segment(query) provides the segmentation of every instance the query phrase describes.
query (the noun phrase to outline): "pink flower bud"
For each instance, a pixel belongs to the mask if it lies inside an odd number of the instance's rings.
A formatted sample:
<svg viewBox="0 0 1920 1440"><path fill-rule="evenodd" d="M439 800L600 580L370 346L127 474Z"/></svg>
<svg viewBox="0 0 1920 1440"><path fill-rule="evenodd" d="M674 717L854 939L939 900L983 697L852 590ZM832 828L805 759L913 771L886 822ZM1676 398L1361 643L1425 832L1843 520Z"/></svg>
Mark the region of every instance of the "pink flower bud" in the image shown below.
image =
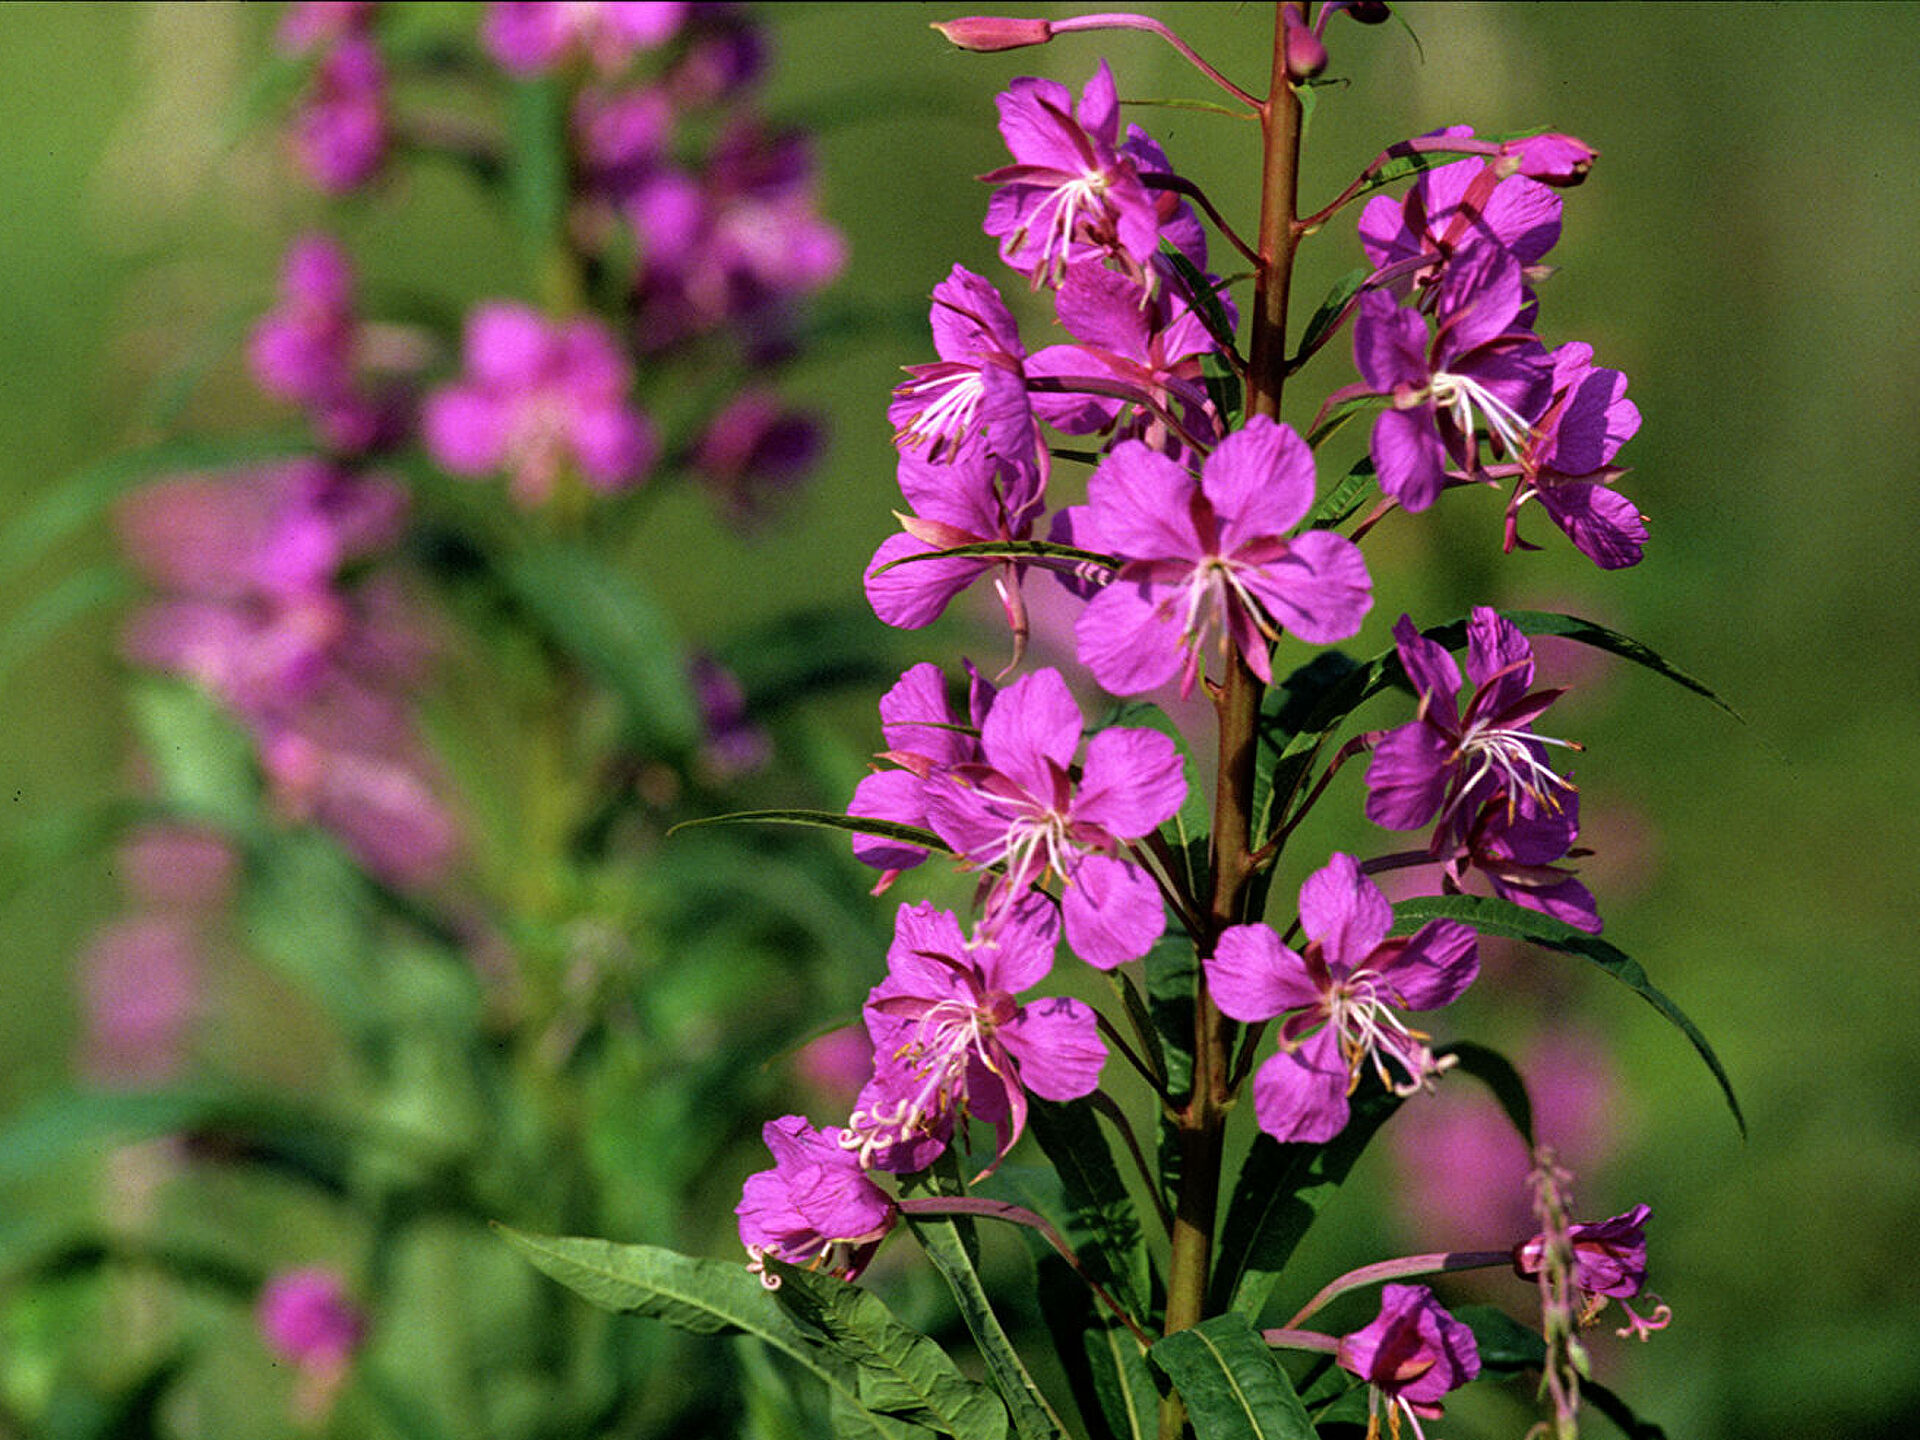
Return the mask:
<svg viewBox="0 0 1920 1440"><path fill-rule="evenodd" d="M1288 79L1297 84L1312 79L1323 72L1329 59L1325 44L1307 23L1298 6L1288 5L1283 10L1285 22L1285 55Z"/></svg>
<svg viewBox="0 0 1920 1440"><path fill-rule="evenodd" d="M1045 19L1004 17L975 16L934 23L930 26L958 48L981 53L1009 50L1047 43L1053 36L1052 24Z"/></svg>
<svg viewBox="0 0 1920 1440"><path fill-rule="evenodd" d="M1549 133L1510 142L1502 147L1502 155L1508 163L1517 162L1516 172L1550 186L1567 188L1580 184L1590 171L1598 152L1584 142L1566 134Z"/></svg>

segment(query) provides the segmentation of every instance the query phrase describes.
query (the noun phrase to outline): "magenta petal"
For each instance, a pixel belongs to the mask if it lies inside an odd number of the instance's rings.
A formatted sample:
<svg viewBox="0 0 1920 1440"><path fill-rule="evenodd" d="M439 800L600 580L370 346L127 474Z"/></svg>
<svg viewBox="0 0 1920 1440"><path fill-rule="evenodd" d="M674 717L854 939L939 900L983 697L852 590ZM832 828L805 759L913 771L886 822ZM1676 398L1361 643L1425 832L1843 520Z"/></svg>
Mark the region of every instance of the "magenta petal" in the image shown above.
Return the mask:
<svg viewBox="0 0 1920 1440"><path fill-rule="evenodd" d="M1206 553L1191 516L1190 501L1196 487L1192 476L1172 461L1135 439L1116 445L1089 479L1087 511L1098 547L1127 559L1201 559Z"/></svg>
<svg viewBox="0 0 1920 1440"><path fill-rule="evenodd" d="M1344 537L1322 530L1310 530L1289 541L1286 553L1277 560L1244 573L1245 582L1273 620L1309 644L1324 646L1356 635L1373 602L1371 578L1359 547Z"/></svg>
<svg viewBox="0 0 1920 1440"><path fill-rule="evenodd" d="M892 562L913 555L933 554L935 548L904 532L888 538L876 551L864 577L865 592L878 619L897 628L918 629L929 625L943 613L950 601L981 575L991 562L965 558L916 560L881 569Z"/></svg>
<svg viewBox="0 0 1920 1440"><path fill-rule="evenodd" d="M1462 680L1457 664L1446 648L1422 635L1409 616L1403 614L1393 631L1400 660L1409 680L1428 708L1429 723L1438 723L1444 728L1457 731L1459 720L1459 696ZM1446 717L1436 721L1435 715Z"/></svg>
<svg viewBox="0 0 1920 1440"><path fill-rule="evenodd" d="M658 443L651 423L643 416L619 407L601 406L576 415L570 434L583 478L594 490L611 491L625 488L643 480L658 454Z"/></svg>
<svg viewBox="0 0 1920 1440"><path fill-rule="evenodd" d="M1320 942L1331 964L1339 971L1349 971L1364 964L1392 928L1391 906L1375 883L1361 872L1352 856L1335 851L1326 866L1308 876L1299 894L1299 917L1306 934Z"/></svg>
<svg viewBox="0 0 1920 1440"><path fill-rule="evenodd" d="M1367 797L1364 814L1373 823L1396 831L1421 829L1434 819L1440 808L1450 776L1449 759L1453 747L1446 737L1433 727L1418 720L1389 732L1375 747L1366 775Z"/></svg>
<svg viewBox="0 0 1920 1440"><path fill-rule="evenodd" d="M1268 1059L1254 1075L1253 1086L1257 1121L1262 1131L1278 1141L1319 1143L1330 1139L1344 1129L1350 1114L1347 1096L1348 1072L1339 1052L1336 1034L1331 1026L1324 1026L1293 1052L1281 1051Z"/></svg>
<svg viewBox="0 0 1920 1440"><path fill-rule="evenodd" d="M1603 570L1629 568L1641 561L1648 536L1646 520L1629 499L1604 485L1573 482L1543 485L1536 496L1555 524L1568 536L1578 550Z"/></svg>
<svg viewBox="0 0 1920 1440"><path fill-rule="evenodd" d="M1304 517L1314 502L1315 470L1312 454L1294 430L1263 415L1249 416L1243 428L1228 435L1204 463L1201 485L1215 511L1222 517L1220 548L1229 552L1253 540L1282 536Z"/></svg>
<svg viewBox="0 0 1920 1440"><path fill-rule="evenodd" d="M999 694L982 727L982 747L990 763L1041 801L1051 800L1055 771L1065 773L1079 748L1084 718L1058 670L1041 669L1021 678Z"/></svg>
<svg viewBox="0 0 1920 1440"><path fill-rule="evenodd" d="M1451 1003L1467 989L1478 974L1477 933L1457 921L1436 918L1420 928L1390 960L1380 966L1383 985L1399 1004L1413 1010L1432 1010Z"/></svg>
<svg viewBox="0 0 1920 1440"><path fill-rule="evenodd" d="M477 307L468 318L464 343L464 356L468 373L482 384L512 390L522 390L542 380L552 351L547 324L539 313L526 306L503 302L490 302Z"/></svg>
<svg viewBox="0 0 1920 1440"><path fill-rule="evenodd" d="M1056 996L1027 1005L997 1033L1018 1065L1020 1084L1033 1094L1051 1101L1068 1101L1090 1094L1097 1087L1107 1051L1099 1036L1095 1013L1081 1001Z"/></svg>
<svg viewBox="0 0 1920 1440"><path fill-rule="evenodd" d="M490 474L504 463L507 439L507 422L501 405L489 395L475 388L456 386L431 394L422 407L421 424L426 448L440 467L455 475L474 477Z"/></svg>
<svg viewBox="0 0 1920 1440"><path fill-rule="evenodd" d="M1436 415L1432 404L1423 404L1407 410L1389 409L1378 415L1371 435L1369 450L1382 491L1400 502L1406 510L1418 513L1432 506L1444 486L1447 455L1436 428Z"/></svg>
<svg viewBox="0 0 1920 1440"><path fill-rule="evenodd" d="M894 995L910 995L936 1001L965 991L954 966L937 957L960 957L968 951L957 917L952 912L936 909L931 902L901 905L896 912L895 936L887 955L888 976L872 993L869 1000Z"/></svg>
<svg viewBox="0 0 1920 1440"><path fill-rule="evenodd" d="M847 811L849 815L925 827L927 823L920 779L906 770L889 770L867 775L857 785ZM918 865L928 857L926 849L871 835L855 834L852 840L853 854L863 863L881 870L904 870Z"/></svg>
<svg viewBox="0 0 1920 1440"><path fill-rule="evenodd" d="M1416 311L1399 307L1389 295L1376 291L1363 292L1356 316L1354 338L1356 368L1372 392L1389 395L1401 384L1425 385L1430 375L1427 360L1428 327L1424 318Z"/></svg>
<svg viewBox="0 0 1920 1440"><path fill-rule="evenodd" d="M1119 579L1095 595L1075 622L1076 655L1103 688L1115 695L1140 694L1168 683L1180 672L1185 651L1180 626L1167 603L1168 588Z"/></svg>
<svg viewBox="0 0 1920 1440"><path fill-rule="evenodd" d="M970 952L985 986L1014 996L1040 983L1050 973L1060 934L1060 919L1056 905L1041 892L1031 891L1013 903L990 935L976 938Z"/></svg>
<svg viewBox="0 0 1920 1440"><path fill-rule="evenodd" d="M1265 924L1231 926L1223 932L1212 955L1203 961L1209 990L1222 1012L1235 1020L1254 1023L1270 1020L1289 1010L1319 1005L1322 996L1306 970L1304 961Z"/></svg>
<svg viewBox="0 0 1920 1440"><path fill-rule="evenodd" d="M1521 631L1491 606L1476 606L1471 610L1467 627L1468 647L1467 676L1482 691L1473 698L1472 713L1483 714L1504 712L1524 698L1533 678L1533 657L1530 643Z"/></svg>
<svg viewBox="0 0 1920 1440"><path fill-rule="evenodd" d="M1145 871L1127 862L1103 855L1088 855L1075 868L1062 896L1062 916L1069 947L1081 958L1099 969L1110 969L1146 954L1165 931L1165 910L1158 887Z"/></svg>
<svg viewBox="0 0 1920 1440"><path fill-rule="evenodd" d="M1187 791L1182 759L1172 739L1159 731L1117 727L1100 732L1089 741L1084 760L1081 784L1069 811L1072 822L1097 826L1118 838L1133 839L1145 836L1179 810Z"/></svg>

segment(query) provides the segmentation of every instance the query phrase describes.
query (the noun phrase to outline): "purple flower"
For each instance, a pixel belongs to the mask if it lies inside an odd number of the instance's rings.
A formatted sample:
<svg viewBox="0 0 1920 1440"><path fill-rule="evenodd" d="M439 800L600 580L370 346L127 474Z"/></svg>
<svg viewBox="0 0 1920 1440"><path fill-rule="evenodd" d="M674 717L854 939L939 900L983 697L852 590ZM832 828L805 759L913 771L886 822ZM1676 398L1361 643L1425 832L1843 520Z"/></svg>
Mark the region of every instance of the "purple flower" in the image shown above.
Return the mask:
<svg viewBox="0 0 1920 1440"><path fill-rule="evenodd" d="M701 717L705 740L699 758L709 778L722 783L764 767L771 754L771 742L765 731L750 719L745 692L736 677L711 656L695 655L690 666L693 690Z"/></svg>
<svg viewBox="0 0 1920 1440"><path fill-rule="evenodd" d="M1534 734L1530 723L1562 693L1557 690L1529 691L1534 669L1531 647L1516 626L1489 607L1474 607L1468 625L1468 675L1477 687L1462 713L1460 671L1447 648L1421 634L1404 614L1393 629L1400 662L1419 697L1417 719L1387 733L1375 744L1367 775L1367 818L1389 829L1420 829L1439 816L1442 823L1433 841L1436 856L1456 843L1483 804L1501 800L1511 808L1524 796L1550 812L1575 790L1571 782L1551 771L1544 747L1572 743Z"/></svg>
<svg viewBox="0 0 1920 1440"><path fill-rule="evenodd" d="M1449 272L1438 329L1429 346L1426 320L1419 312L1399 306L1383 291L1370 290L1361 295L1354 332L1355 362L1368 390L1392 402L1376 419L1369 449L1382 490L1416 513L1431 506L1445 483L1449 464L1470 476L1478 472L1482 432L1509 456L1521 455L1552 396L1552 365L1539 339L1519 329L1522 294L1519 268L1510 255L1494 245L1481 245L1457 260Z"/></svg>
<svg viewBox="0 0 1920 1440"><path fill-rule="evenodd" d="M1300 891L1300 921L1310 940L1303 955L1292 950L1264 923L1229 927L1204 963L1208 984L1221 1010L1233 1019L1260 1023L1292 1011L1280 1028L1280 1050L1257 1071L1252 1085L1260 1128L1277 1140L1320 1142L1339 1134L1349 1119L1349 1096L1369 1061L1384 1086L1405 1095L1429 1085L1446 1067L1428 1048L1423 1034L1407 1027L1388 1007L1428 1010L1450 1004L1478 974L1476 934L1455 920L1431 920L1411 937L1388 938L1394 916L1386 898L1349 855L1335 853L1327 866L1309 876Z"/></svg>
<svg viewBox="0 0 1920 1440"><path fill-rule="evenodd" d="M1233 646L1263 681L1272 680L1268 646L1283 626L1310 643L1324 644L1353 635L1371 604L1371 582L1359 549L1343 537L1319 529L1285 538L1313 505L1313 456L1292 429L1257 415L1207 457L1199 479L1139 441L1123 442L1110 453L1089 481L1088 505L1075 526L1084 543L1126 561L1110 585L1092 599L1076 626L1078 656L1103 687L1117 694L1142 693L1179 675L1184 696L1205 664L1203 650L1216 627L1222 659Z"/></svg>
<svg viewBox="0 0 1920 1440"><path fill-rule="evenodd" d="M1562 201L1551 189L1521 174L1502 178L1495 163L1471 157L1425 171L1400 201L1382 195L1368 202L1359 221L1359 236L1369 260L1379 271L1394 270L1393 292L1404 296L1411 289L1428 294L1461 254L1487 242L1510 255L1522 271L1536 266L1559 239ZM1469 128L1457 127L1439 133L1450 136L1471 136Z"/></svg>
<svg viewBox="0 0 1920 1440"><path fill-rule="evenodd" d="M908 669L880 701L879 708L887 750L877 757L897 767L868 775L857 784L848 814L925 828L929 826L925 786L930 778L960 764L982 759L978 734L997 691L968 664L969 700L967 716L956 717L948 702L944 677L937 666L925 661ZM854 835L853 852L859 860L884 872L873 893L881 894L901 871L922 864L928 853L919 847L871 836Z"/></svg>
<svg viewBox="0 0 1920 1440"><path fill-rule="evenodd" d="M269 1279L260 1296L255 1313L263 1340L276 1354L303 1371L338 1372L348 1365L364 1339L367 1322L358 1307L352 1303L339 1276L330 1270L316 1267L280 1272Z"/></svg>
<svg viewBox="0 0 1920 1440"><path fill-rule="evenodd" d="M1622 372L1592 365L1592 348L1582 342L1569 342L1553 352L1553 396L1517 462L1518 481L1507 509L1505 549L1532 548L1518 538L1517 511L1529 500L1537 500L1549 517L1587 557L1603 569L1624 568L1640 562L1647 537L1647 523L1632 502L1609 487L1624 472L1612 463L1620 448L1638 431L1641 416L1636 406L1625 398L1628 380Z"/></svg>
<svg viewBox="0 0 1920 1440"><path fill-rule="evenodd" d="M248 348L249 368L263 392L306 408L314 427L336 454L361 454L397 439L405 426L405 405L398 391L380 395L367 394L357 382L356 365L363 335L353 304L353 273L345 253L327 236L316 234L303 237L289 249L282 271L280 304L255 327Z"/></svg>
<svg viewBox="0 0 1920 1440"><path fill-rule="evenodd" d="M481 44L508 73L524 77L548 72L579 56L603 74L619 70L638 52L656 48L675 37L691 6L682 0L570 0L566 3L546 3L542 0L497 0L488 6L481 28Z"/></svg>
<svg viewBox="0 0 1920 1440"><path fill-rule="evenodd" d="M989 884L986 919L992 929L1031 887L1056 874L1062 880L1062 913L1069 945L1096 967L1108 968L1145 954L1164 931L1165 915L1158 887L1146 870L1116 855L1126 842L1146 836L1178 810L1187 789L1174 741L1157 731L1114 727L1090 739L1081 766L1073 766L1083 727L1079 709L1058 671L1046 668L1021 678L997 696L981 727L981 760L959 763L929 777L923 789L930 826L974 868L1002 867L1003 873Z"/></svg>
<svg viewBox="0 0 1920 1440"><path fill-rule="evenodd" d="M1606 1298L1631 1299L1642 1291L1646 1270L1646 1247L1644 1226L1652 1211L1643 1203L1628 1211L1601 1222L1573 1224L1568 1231L1573 1257L1573 1281L1589 1298L1587 1314L1596 1313ZM1547 1241L1542 1233L1515 1247L1513 1261L1516 1273L1527 1280L1538 1276Z"/></svg>
<svg viewBox="0 0 1920 1440"><path fill-rule="evenodd" d="M1103 60L1075 106L1068 88L1052 80L1017 78L997 99L1001 131L1015 162L979 178L998 187L989 203L984 232L999 239L1002 258L1015 269L1031 275L1034 285L1057 284L1072 261L1111 256L1135 275L1144 277L1158 245L1161 224L1155 194L1141 183L1135 161L1119 149L1119 107L1111 71Z"/></svg>
<svg viewBox="0 0 1920 1440"><path fill-rule="evenodd" d="M1078 1098L1095 1090L1106 1054L1092 1009L1074 999L1052 998L1021 1005L1014 997L1043 980L1051 969L1059 928L1051 905L1041 897L1028 897L990 934L964 938L956 916L926 903L900 906L886 979L870 993L864 1011L876 1058L875 1074L858 1099L843 1143L857 1150L862 1164L902 1172L923 1169L945 1148L956 1125L973 1118L994 1126L999 1138L992 1170L1024 1131L1028 1092L1057 1102Z"/></svg>
<svg viewBox="0 0 1920 1440"><path fill-rule="evenodd" d="M1023 366L1026 355L1016 324L994 285L958 264L948 278L934 288L930 321L938 362L905 367L911 379L897 386L887 415L896 428L896 443L908 449L925 443L929 459L948 457L982 431L991 454L1028 469L1039 461L1038 437L1027 393Z"/></svg>
<svg viewBox="0 0 1920 1440"><path fill-rule="evenodd" d="M1451 893L1464 893L1474 871L1485 876L1496 896L1593 934L1603 930L1595 898L1570 870L1555 864L1569 855L1578 834L1578 798L1571 790L1551 810L1526 797L1511 805L1500 798L1486 802L1464 827L1445 863L1443 885Z"/></svg>
<svg viewBox="0 0 1920 1440"><path fill-rule="evenodd" d="M1391 1283L1383 1287L1380 1314L1364 1328L1342 1337L1336 1357L1338 1364L1371 1386L1369 1436L1377 1433L1379 1401L1384 1398L1394 1413L1389 1428L1398 1435L1398 1413L1407 1415L1416 1437L1422 1435L1418 1419L1442 1415L1441 1397L1478 1376L1481 1364L1472 1331L1438 1304L1429 1287Z"/></svg>
<svg viewBox="0 0 1920 1440"><path fill-rule="evenodd" d="M1044 481L1030 464L1022 465L990 453L983 443L974 439L944 463L907 450L899 455L897 479L913 514L899 517L905 531L882 542L869 564L863 581L870 604L882 622L901 628L919 629L937 620L954 597L984 576L991 573L1017 641L1026 630L1020 585L1026 562L992 557L909 558L969 544L1026 540L1042 510Z"/></svg>
<svg viewBox="0 0 1920 1440"><path fill-rule="evenodd" d="M755 388L741 391L712 419L695 447L691 462L734 521L747 526L766 519L780 496L797 488L816 463L826 442L823 425L815 415L786 406L773 392Z"/></svg>
<svg viewBox="0 0 1920 1440"><path fill-rule="evenodd" d="M330 45L350 35L364 34L370 27L376 7L372 0L297 0L284 11L276 37L276 44L283 53L299 55L320 45Z"/></svg>
<svg viewBox="0 0 1920 1440"><path fill-rule="evenodd" d="M367 36L349 32L322 58L294 117L289 137L296 161L315 186L331 195L353 191L373 177L386 157L388 138L385 114L386 76L377 48Z"/></svg>
<svg viewBox="0 0 1920 1440"><path fill-rule="evenodd" d="M452 474L474 478L502 470L510 472L513 497L526 507L545 502L563 473L573 468L590 487L606 493L641 483L657 456L658 444L651 421L627 402L632 366L596 321L581 319L553 324L529 307L497 301L478 307L468 319L464 341L465 379L427 397L422 419L425 442L434 459Z"/></svg>
<svg viewBox="0 0 1920 1440"><path fill-rule="evenodd" d="M1026 375L1066 383L1066 392L1037 391L1030 397L1033 412L1067 434L1106 432L1130 414L1135 417L1122 435L1141 439L1159 451L1169 451L1176 437L1158 411L1172 411L1211 440L1220 426L1203 381L1202 358L1217 351L1214 341L1177 286L1162 284L1150 294L1140 282L1098 263L1084 262L1070 266L1056 296L1056 316L1078 343L1048 347L1027 359ZM1076 392L1073 380L1092 380L1124 394ZM1230 300L1223 297L1229 316L1234 313ZM1138 399L1122 398L1130 390Z"/></svg>
<svg viewBox="0 0 1920 1440"><path fill-rule="evenodd" d="M788 1116L765 1124L762 1137L775 1159L775 1167L748 1177L737 1210L740 1238L750 1257L749 1269L759 1274L768 1289L778 1288L778 1278L765 1273L764 1257L770 1255L786 1263L820 1269L847 1280L855 1279L869 1262L898 1215L891 1199L866 1175L837 1127L818 1132L802 1117Z"/></svg>
<svg viewBox="0 0 1920 1440"><path fill-rule="evenodd" d="M183 1067L199 1006L204 958L195 926L185 916L152 913L123 919L95 933L79 962L84 988L83 1068L92 1079L113 1086L150 1086L176 1077Z"/></svg>

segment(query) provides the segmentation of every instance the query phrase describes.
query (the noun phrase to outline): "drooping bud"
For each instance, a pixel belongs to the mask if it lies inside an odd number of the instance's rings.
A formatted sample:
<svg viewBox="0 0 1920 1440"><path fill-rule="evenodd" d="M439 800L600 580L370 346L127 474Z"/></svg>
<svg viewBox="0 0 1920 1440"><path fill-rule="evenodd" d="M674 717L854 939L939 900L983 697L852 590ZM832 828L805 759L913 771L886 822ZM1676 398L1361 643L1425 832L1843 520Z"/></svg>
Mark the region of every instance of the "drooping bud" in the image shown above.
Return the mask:
<svg viewBox="0 0 1920 1440"><path fill-rule="evenodd" d="M1357 22L1371 25L1385 22L1390 16L1390 8L1386 0L1347 0L1338 7Z"/></svg>
<svg viewBox="0 0 1920 1440"><path fill-rule="evenodd" d="M1569 188L1582 183L1590 171L1598 152L1581 140L1565 134L1549 133L1509 142L1502 146L1503 161L1514 165L1514 172L1550 186Z"/></svg>
<svg viewBox="0 0 1920 1440"><path fill-rule="evenodd" d="M956 47L973 52L988 53L1022 48L1046 43L1052 38L1053 28L1049 20L1034 18L971 16L943 22L933 22L931 26Z"/></svg>
<svg viewBox="0 0 1920 1440"><path fill-rule="evenodd" d="M1322 40L1307 23L1301 6L1289 4L1283 7L1285 56L1288 77L1295 85L1310 80L1322 73L1328 62L1328 53Z"/></svg>

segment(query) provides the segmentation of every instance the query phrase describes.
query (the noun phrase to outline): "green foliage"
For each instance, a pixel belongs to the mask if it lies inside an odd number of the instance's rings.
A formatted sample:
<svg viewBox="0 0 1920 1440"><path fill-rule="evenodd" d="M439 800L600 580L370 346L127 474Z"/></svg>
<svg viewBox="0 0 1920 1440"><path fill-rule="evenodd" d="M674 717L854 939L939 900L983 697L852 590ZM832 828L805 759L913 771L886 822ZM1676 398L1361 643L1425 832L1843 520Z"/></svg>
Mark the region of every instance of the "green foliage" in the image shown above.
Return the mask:
<svg viewBox="0 0 1920 1440"><path fill-rule="evenodd" d="M1186 1405L1197 1440L1313 1440L1315 1429L1287 1374L1251 1322L1242 1314L1229 1311L1163 1338L1149 1350L1149 1359L1168 1378Z"/></svg>

